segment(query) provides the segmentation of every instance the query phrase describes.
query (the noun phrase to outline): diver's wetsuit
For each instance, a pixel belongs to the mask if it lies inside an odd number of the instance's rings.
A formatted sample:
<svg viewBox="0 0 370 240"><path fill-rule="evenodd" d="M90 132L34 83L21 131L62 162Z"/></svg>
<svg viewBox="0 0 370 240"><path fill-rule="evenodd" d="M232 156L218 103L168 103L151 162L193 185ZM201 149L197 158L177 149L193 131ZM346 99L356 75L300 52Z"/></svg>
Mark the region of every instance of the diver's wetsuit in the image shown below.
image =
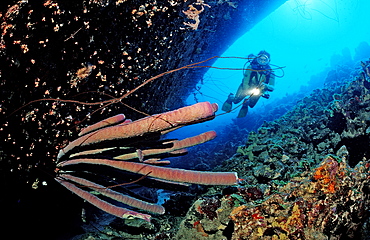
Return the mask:
<svg viewBox="0 0 370 240"><path fill-rule="evenodd" d="M254 107L258 100L267 90L264 85L268 85L272 87L275 85L275 76L272 71L269 65L261 66L263 65L253 64L253 61L248 67L249 70L245 70L244 76L242 82L239 87L234 98L233 103L237 104L246 97L250 95L252 90L256 88L260 89L261 93L262 94L254 95L250 98L250 107Z"/></svg>
<svg viewBox="0 0 370 240"><path fill-rule="evenodd" d="M245 71L243 79L235 95L230 94L226 102L222 105L222 110L227 112L231 111L232 103L236 104L240 102L248 96L250 96L247 102L244 103L242 108L239 113L238 117L243 117L247 114L248 106L252 108L255 106L261 96L267 91L272 91L275 84L275 76L272 71L270 65L262 65L258 64L254 59ZM257 88L257 89L261 90L259 94L253 94L253 90Z"/></svg>

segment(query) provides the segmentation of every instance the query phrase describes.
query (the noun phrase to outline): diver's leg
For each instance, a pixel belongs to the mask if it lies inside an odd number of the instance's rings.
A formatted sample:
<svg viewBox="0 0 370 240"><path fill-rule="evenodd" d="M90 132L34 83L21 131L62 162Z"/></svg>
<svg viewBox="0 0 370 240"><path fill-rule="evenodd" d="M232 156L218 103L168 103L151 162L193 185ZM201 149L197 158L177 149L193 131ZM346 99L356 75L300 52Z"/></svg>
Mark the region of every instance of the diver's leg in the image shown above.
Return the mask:
<svg viewBox="0 0 370 240"><path fill-rule="evenodd" d="M247 95L247 88L246 90L243 84L239 84L241 85L239 86L233 101L233 103L237 104L238 103L244 99Z"/></svg>
<svg viewBox="0 0 370 240"><path fill-rule="evenodd" d="M232 103L234 103L236 104L240 102L247 96L245 88L243 84L244 83L240 84L236 93L234 97L234 94L230 93L227 100L224 103L222 107L222 110L226 112L227 112L231 111L232 107Z"/></svg>
<svg viewBox="0 0 370 240"><path fill-rule="evenodd" d="M253 108L257 103L259 99L261 96L262 95L254 95L252 96L251 96L248 102L249 107Z"/></svg>
<svg viewBox="0 0 370 240"><path fill-rule="evenodd" d="M237 117L238 118L242 118L246 116L247 115L249 106L248 105L248 100L247 100L245 101L244 101L242 106Z"/></svg>
<svg viewBox="0 0 370 240"><path fill-rule="evenodd" d="M242 108L241 108L237 117L240 118L245 117L247 115L249 107L252 108L256 105L260 97L260 95L255 95L257 96L252 96L247 100L244 101L246 102L243 102Z"/></svg>

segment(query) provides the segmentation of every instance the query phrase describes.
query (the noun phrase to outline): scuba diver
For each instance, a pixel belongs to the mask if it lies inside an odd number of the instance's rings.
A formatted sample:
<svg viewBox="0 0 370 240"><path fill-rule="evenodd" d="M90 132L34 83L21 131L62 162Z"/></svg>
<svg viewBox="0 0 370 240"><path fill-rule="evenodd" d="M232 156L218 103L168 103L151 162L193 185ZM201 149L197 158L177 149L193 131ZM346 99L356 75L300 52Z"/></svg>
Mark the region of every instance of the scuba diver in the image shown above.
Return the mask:
<svg viewBox="0 0 370 240"><path fill-rule="evenodd" d="M265 51L260 51L257 56L252 54L248 56L249 60L244 66L248 63L250 64L246 70L244 67L243 79L235 95L232 93L229 94L228 98L222 106L222 110L229 113L232 109L232 103L236 104L240 102L245 99L241 108L238 115L238 119L246 116L248 112L248 108L254 108L261 96L267 99L271 96L267 93L274 90L275 79L275 75L271 69L270 64L270 54ZM247 98L245 97L250 96Z"/></svg>

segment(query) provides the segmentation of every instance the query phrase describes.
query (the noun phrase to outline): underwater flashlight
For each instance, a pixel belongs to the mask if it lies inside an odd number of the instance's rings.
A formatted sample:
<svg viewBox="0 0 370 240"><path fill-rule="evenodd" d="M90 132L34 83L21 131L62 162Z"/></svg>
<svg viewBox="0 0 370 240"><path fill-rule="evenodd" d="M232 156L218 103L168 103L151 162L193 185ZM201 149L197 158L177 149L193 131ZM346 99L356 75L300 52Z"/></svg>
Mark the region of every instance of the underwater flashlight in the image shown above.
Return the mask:
<svg viewBox="0 0 370 240"><path fill-rule="evenodd" d="M265 54L260 54L259 56L258 54L257 61L260 65L265 65L269 64L270 60L270 58Z"/></svg>
<svg viewBox="0 0 370 240"><path fill-rule="evenodd" d="M251 90L251 95L259 95L261 92L259 88L255 88Z"/></svg>

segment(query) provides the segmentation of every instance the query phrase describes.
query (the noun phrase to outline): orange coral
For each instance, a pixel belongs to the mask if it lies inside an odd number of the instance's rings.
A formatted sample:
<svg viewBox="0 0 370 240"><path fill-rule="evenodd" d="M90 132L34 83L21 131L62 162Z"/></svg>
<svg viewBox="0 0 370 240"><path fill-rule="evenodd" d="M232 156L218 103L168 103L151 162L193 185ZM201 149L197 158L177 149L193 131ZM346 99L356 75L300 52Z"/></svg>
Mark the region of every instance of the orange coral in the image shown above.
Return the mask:
<svg viewBox="0 0 370 240"><path fill-rule="evenodd" d="M202 236L207 237L208 237L208 234L205 232L203 227L200 221L196 221L195 223L194 221L194 225L193 223L195 230L196 228L197 232L201 233Z"/></svg>
<svg viewBox="0 0 370 240"><path fill-rule="evenodd" d="M199 17L199 15L202 11L203 13L204 8L202 5L202 8L200 10L196 9L193 5L189 5L189 9L187 11L183 11L184 14L186 15L188 19L191 19L195 21L195 23L191 23L185 22L182 24L189 26L191 29L196 30L197 30L200 22Z"/></svg>
<svg viewBox="0 0 370 240"><path fill-rule="evenodd" d="M359 166L352 170L347 164L346 148L334 156L326 156L318 167L314 169L312 174L309 178L303 177L292 179L289 183L278 189L276 194L269 195L262 203L254 202L253 204L243 205L232 209L229 218L234 222L234 231L231 239L264 239L268 240L277 239L327 239L326 234L336 235L334 234L344 227L343 222L348 222L348 217L353 216L357 218L363 210L363 203L365 198L367 198L367 194L357 190L361 184L369 182L368 169L370 166L369 162L359 163ZM349 208L345 208L339 207L347 204L352 206ZM323 197L323 193L328 195ZM357 199L358 203L352 199Z"/></svg>
<svg viewBox="0 0 370 240"><path fill-rule="evenodd" d="M88 64L89 65L82 67L84 68L78 69L76 74L78 79L83 79L89 76L90 75L92 70L95 66Z"/></svg>
<svg viewBox="0 0 370 240"><path fill-rule="evenodd" d="M184 25L189 26L191 29L196 30L197 30L200 22L199 15L201 13L204 11L204 6L211 7L207 4L205 4L203 0L199 0L194 4L202 6L201 7L201 9L199 10L192 5L192 4L188 6L188 10L184 11L182 11L187 17L187 18L195 21L195 23L192 23L184 22Z"/></svg>
<svg viewBox="0 0 370 240"><path fill-rule="evenodd" d="M317 182L320 190L321 190L325 193L335 193L336 189L337 181L337 176L343 176L344 174L345 173L339 171L339 165L337 161L332 157L331 156L327 156L324 160L322 164L315 170L313 177Z"/></svg>

